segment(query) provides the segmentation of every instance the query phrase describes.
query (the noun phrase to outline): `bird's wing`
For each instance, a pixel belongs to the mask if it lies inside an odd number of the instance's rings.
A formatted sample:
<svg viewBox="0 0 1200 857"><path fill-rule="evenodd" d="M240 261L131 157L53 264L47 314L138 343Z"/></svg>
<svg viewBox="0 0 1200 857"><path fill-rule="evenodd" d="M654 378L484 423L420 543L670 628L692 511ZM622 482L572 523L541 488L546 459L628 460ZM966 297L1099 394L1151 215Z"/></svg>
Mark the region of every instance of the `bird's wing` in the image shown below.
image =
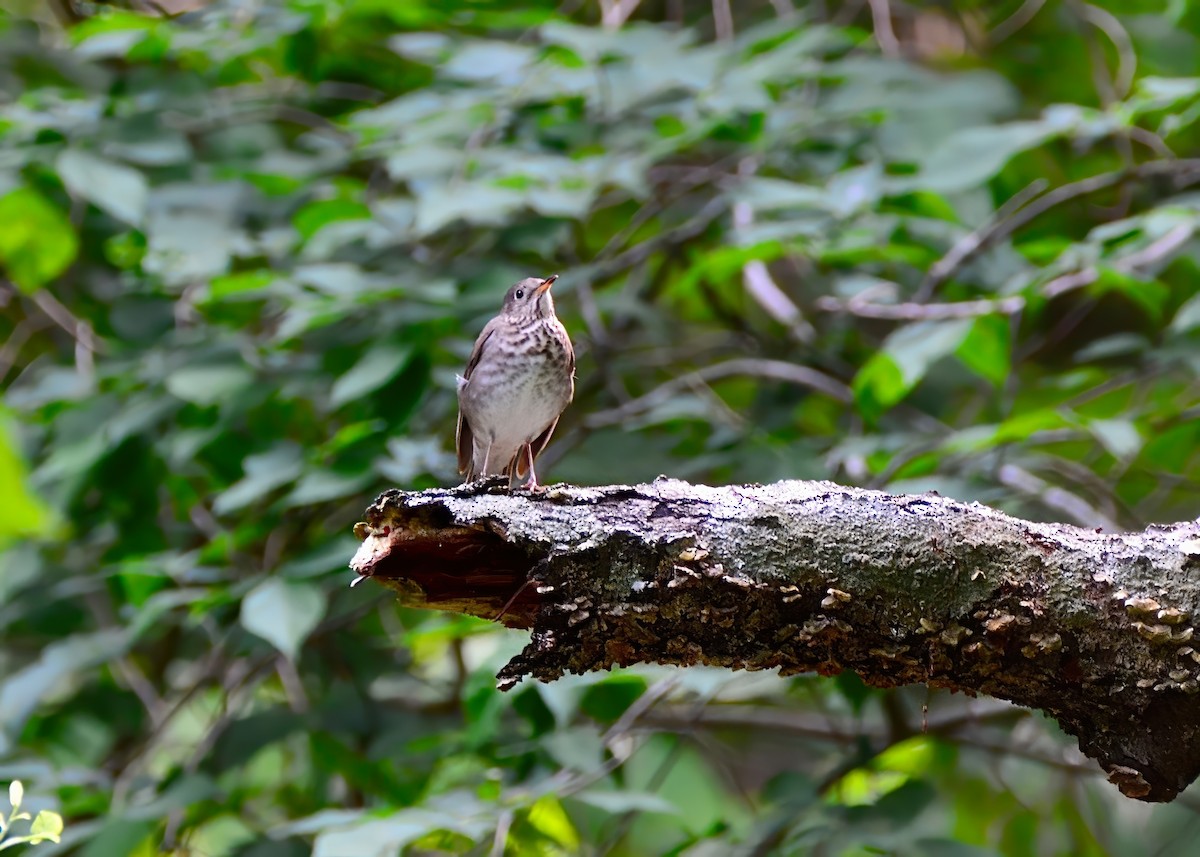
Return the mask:
<svg viewBox="0 0 1200 857"><path fill-rule="evenodd" d="M485 327L477 339L463 374L458 379L459 410L456 432L456 446L459 474L466 474L468 479L472 478L475 474L469 472L473 458L473 433L470 425L465 418L462 403L462 397L473 372L481 360L486 344L497 328L499 319L493 319Z"/></svg>
<svg viewBox="0 0 1200 857"><path fill-rule="evenodd" d="M482 358L486 344L498 328L503 320L499 316L489 321L477 338L463 374L464 379L469 380L473 372Z"/></svg>
<svg viewBox="0 0 1200 857"><path fill-rule="evenodd" d="M460 405L456 433L456 445L458 464L458 472L463 475L467 475L469 481L472 474L468 476L468 472L473 460L473 434L469 423L465 420Z"/></svg>

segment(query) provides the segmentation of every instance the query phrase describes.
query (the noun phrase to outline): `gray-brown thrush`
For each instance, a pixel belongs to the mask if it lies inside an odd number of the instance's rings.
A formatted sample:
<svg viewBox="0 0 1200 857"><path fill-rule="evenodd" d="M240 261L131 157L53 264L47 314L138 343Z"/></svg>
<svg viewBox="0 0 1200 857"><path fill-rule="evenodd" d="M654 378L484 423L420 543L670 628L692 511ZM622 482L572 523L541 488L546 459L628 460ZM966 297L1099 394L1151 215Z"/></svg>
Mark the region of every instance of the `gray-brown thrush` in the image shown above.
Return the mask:
<svg viewBox="0 0 1200 857"><path fill-rule="evenodd" d="M476 341L464 374L458 378L459 413L456 440L459 470L468 482L494 475L522 478L528 470L528 489L538 488L533 462L548 443L561 414L573 398L575 355L567 332L556 316L550 289L558 275L542 279L529 277L508 288L501 313L486 325Z"/></svg>

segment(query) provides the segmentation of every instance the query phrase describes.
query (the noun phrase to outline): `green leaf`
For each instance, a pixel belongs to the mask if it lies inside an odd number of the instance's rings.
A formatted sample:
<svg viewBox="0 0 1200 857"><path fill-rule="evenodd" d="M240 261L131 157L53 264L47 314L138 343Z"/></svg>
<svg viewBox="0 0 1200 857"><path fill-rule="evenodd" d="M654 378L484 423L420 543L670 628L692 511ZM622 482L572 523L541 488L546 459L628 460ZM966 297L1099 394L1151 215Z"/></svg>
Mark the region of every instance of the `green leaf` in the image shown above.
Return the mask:
<svg viewBox="0 0 1200 857"><path fill-rule="evenodd" d="M14 283L24 292L32 293L64 272L74 260L78 251L78 238L65 214L32 188L20 188L0 197L0 222L4 225L0 232L0 258Z"/></svg>
<svg viewBox="0 0 1200 857"><path fill-rule="evenodd" d="M921 164L917 176L892 180L891 185L894 190L923 190L941 193L954 193L978 187L993 177L1017 153L1039 145L1064 130L1061 124L1039 120L1009 123L1004 125L984 125L962 129L951 134L931 150Z"/></svg>
<svg viewBox="0 0 1200 857"><path fill-rule="evenodd" d="M64 828L62 817L58 813L47 810L41 810L33 820L30 831L31 837L31 842L35 842L48 840L55 842L59 841Z"/></svg>
<svg viewBox="0 0 1200 857"><path fill-rule="evenodd" d="M650 792L614 791L604 791L596 789L591 789L571 796L574 799L612 814L617 815L632 812L648 812L672 815L679 815L681 810L658 795Z"/></svg>
<svg viewBox="0 0 1200 857"><path fill-rule="evenodd" d="M469 830L473 827L480 828L477 835L482 835L484 830L477 822L473 825L468 806L460 797L454 813L429 810L422 807L408 808L382 818L373 818L350 827L323 831L315 839L311 857L345 857L349 855L396 855L402 847L432 832L439 830Z"/></svg>
<svg viewBox="0 0 1200 857"><path fill-rule="evenodd" d="M165 381L166 388L170 393L183 400L205 407L216 404L226 399L232 394L248 387L254 378L245 367L232 363L184 366L169 374Z"/></svg>
<svg viewBox="0 0 1200 857"><path fill-rule="evenodd" d="M580 710L599 721L607 723L616 721L646 690L647 682L643 676L632 673L620 673L608 677L592 685L585 690L579 702Z"/></svg>
<svg viewBox="0 0 1200 857"><path fill-rule="evenodd" d="M1200 327L1200 294L1196 294L1184 303L1176 312L1169 327L1170 332L1177 335L1187 333Z"/></svg>
<svg viewBox="0 0 1200 857"><path fill-rule="evenodd" d="M537 800L529 810L527 822L541 834L566 849L570 853L577 853L580 845L579 833L572 824L557 797L547 793Z"/></svg>
<svg viewBox="0 0 1200 857"><path fill-rule="evenodd" d="M206 302L214 302L237 297L254 296L277 280L277 275L269 270L250 270L224 275L213 278L209 285Z"/></svg>
<svg viewBox="0 0 1200 857"><path fill-rule="evenodd" d="M273 645L290 660L295 661L301 644L316 627L325 614L325 595L321 588L312 584L288 582L274 577L266 579L243 598L240 619L242 627Z"/></svg>
<svg viewBox="0 0 1200 857"><path fill-rule="evenodd" d="M126 629L122 629L69 636L45 647L33 662L0 678L0 734L17 735L26 720L46 697L84 671L124 650L128 644L129 635Z"/></svg>
<svg viewBox="0 0 1200 857"><path fill-rule="evenodd" d="M888 337L880 351L870 359L856 377L853 386L857 403L864 414L872 419L904 398L920 381L935 362L957 350L972 327L971 319L937 322L917 322L901 328Z"/></svg>
<svg viewBox="0 0 1200 857"><path fill-rule="evenodd" d="M302 450L294 443L282 442L267 452L246 457L243 462L244 476L215 498L212 510L219 515L239 510L261 499L271 492L297 479L303 470Z"/></svg>
<svg viewBox="0 0 1200 857"><path fill-rule="evenodd" d="M1098 419L1090 422L1088 426L1097 439L1113 457L1119 460L1125 460L1137 454L1142 449L1143 439L1133 422L1125 419Z"/></svg>
<svg viewBox="0 0 1200 857"><path fill-rule="evenodd" d="M13 445L13 439L5 418L0 413L0 495L3 499L3 513L0 517L0 543L12 537L29 537L45 535L52 524L50 513L44 505L27 487L25 467Z"/></svg>
<svg viewBox="0 0 1200 857"><path fill-rule="evenodd" d="M972 326L971 320L955 320L940 322L919 322L903 327L888 337L884 344L884 349L895 361L900 370L904 385L910 389L922 379L932 364L955 351L963 341Z"/></svg>
<svg viewBox="0 0 1200 857"><path fill-rule="evenodd" d="M369 349L352 368L339 378L333 385L330 396L331 403L335 408L364 396L383 386L401 371L412 355L412 347L400 346L384 341Z"/></svg>
<svg viewBox="0 0 1200 857"><path fill-rule="evenodd" d="M873 421L892 406L904 398L908 391L901 371L895 360L885 352L881 351L873 355L856 375L852 385L857 407L868 420Z"/></svg>
<svg viewBox="0 0 1200 857"><path fill-rule="evenodd" d="M997 387L1002 386L1009 376L1011 365L1011 323L1006 316L990 315L976 319L955 353L967 367Z"/></svg>
<svg viewBox="0 0 1200 857"><path fill-rule="evenodd" d="M293 222L297 230L306 241L323 227L331 223L350 220L370 219L371 215L370 209L364 203L343 199L334 199L313 202L301 209L295 216Z"/></svg>
<svg viewBox="0 0 1200 857"><path fill-rule="evenodd" d="M1143 309L1156 323L1163 316L1170 293L1169 287L1156 280L1137 277L1109 266L1099 265L1097 280L1089 286L1089 293L1097 296L1112 292L1119 293Z"/></svg>
<svg viewBox="0 0 1200 857"><path fill-rule="evenodd" d="M78 149L68 149L59 156L56 165L60 178L72 193L85 199L116 218L132 226L141 226L145 215L147 200L147 183L143 174L137 170Z"/></svg>

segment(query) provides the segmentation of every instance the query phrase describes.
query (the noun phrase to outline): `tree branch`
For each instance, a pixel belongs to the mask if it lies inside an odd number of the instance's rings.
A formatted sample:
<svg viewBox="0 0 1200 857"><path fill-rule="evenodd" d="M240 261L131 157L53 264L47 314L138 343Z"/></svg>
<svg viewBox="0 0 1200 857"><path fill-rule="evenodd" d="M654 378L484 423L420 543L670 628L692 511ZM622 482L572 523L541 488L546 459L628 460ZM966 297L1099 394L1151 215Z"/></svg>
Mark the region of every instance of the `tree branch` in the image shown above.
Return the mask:
<svg viewBox="0 0 1200 857"><path fill-rule="evenodd" d="M1200 652L1193 649L1191 618L1200 608L1200 522L1158 525L1136 534L1108 534L1078 527L1018 520L978 504L967 505L935 495L890 495L821 481L713 488L662 478L650 484L590 488L557 486L541 494L509 493L495 480L453 489L381 494L354 530L363 541L351 568L399 592L402 602L485 617L532 630L532 642L498 674L505 690L528 675L547 682L565 674L647 662L834 674L850 668L876 687L918 683L1002 699L1043 710L1079 741L1127 796L1150 801L1173 800L1200 772Z"/></svg>

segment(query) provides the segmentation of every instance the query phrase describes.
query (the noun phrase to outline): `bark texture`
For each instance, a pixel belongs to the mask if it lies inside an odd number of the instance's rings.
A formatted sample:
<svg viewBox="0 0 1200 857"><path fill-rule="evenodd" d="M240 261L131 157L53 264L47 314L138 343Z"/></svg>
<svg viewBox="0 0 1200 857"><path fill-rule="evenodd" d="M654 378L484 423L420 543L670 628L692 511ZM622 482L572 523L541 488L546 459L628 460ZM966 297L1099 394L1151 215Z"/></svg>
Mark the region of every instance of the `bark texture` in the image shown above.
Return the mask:
<svg viewBox="0 0 1200 857"><path fill-rule="evenodd" d="M651 484L591 488L556 486L541 494L509 493L494 481L453 489L381 494L354 531L364 541L350 566L399 592L404 603L476 615L533 631L530 644L498 674L505 689L528 675L547 682L564 674L646 662L832 674L850 668L875 687L919 683L998 698L1045 711L1073 735L1127 797L1169 802L1200 773L1200 640L1193 640L1193 618L1200 609L1200 522L1154 526L1140 533L1108 534L1066 525L1025 522L986 507L929 495L894 495L815 482L709 487L660 478Z"/></svg>

